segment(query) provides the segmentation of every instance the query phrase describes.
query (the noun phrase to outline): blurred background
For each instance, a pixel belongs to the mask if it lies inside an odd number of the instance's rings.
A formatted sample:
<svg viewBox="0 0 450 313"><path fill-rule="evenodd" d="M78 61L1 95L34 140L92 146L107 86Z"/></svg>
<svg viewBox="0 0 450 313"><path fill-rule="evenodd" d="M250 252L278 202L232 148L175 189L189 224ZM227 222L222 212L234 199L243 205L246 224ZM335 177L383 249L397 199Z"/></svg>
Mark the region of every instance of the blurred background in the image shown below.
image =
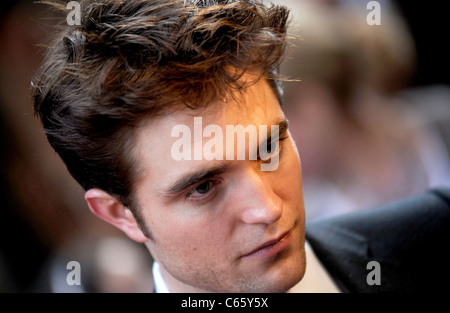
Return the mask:
<svg viewBox="0 0 450 313"><path fill-rule="evenodd" d="M450 98L449 79L446 73L450 68L447 56L450 49L437 42L435 33L444 26L440 24L439 9L431 3L419 7L408 1L378 1L378 23L370 25L377 9L369 5L370 1L330 0L300 1L283 0L282 2L294 9L293 27L294 35L300 38L295 40L282 69L282 74L292 81L285 84L284 107L290 123L290 130L297 144L302 162L305 206L307 220L368 209L420 193L433 187L450 185Z"/></svg>
<svg viewBox="0 0 450 313"><path fill-rule="evenodd" d="M450 102L449 47L441 33L446 33L445 13L434 0L425 3L402 0L380 1L380 25L367 25L368 1L358 0L280 0L275 2L285 4L293 10L291 34L294 38L281 72L289 81L285 83L284 107L302 159L305 207L308 220L360 210L364 210L439 186L450 186ZM25 1L2 1L0 15L0 116L2 213L0 220L0 292L150 292L154 289L151 274L152 259L144 247L131 241L120 232L92 215L83 198L83 191L67 172L64 165L50 147L32 110L30 94L30 81L41 61L55 23L59 21L44 4ZM66 284L68 261L78 261L81 266L81 286Z"/></svg>

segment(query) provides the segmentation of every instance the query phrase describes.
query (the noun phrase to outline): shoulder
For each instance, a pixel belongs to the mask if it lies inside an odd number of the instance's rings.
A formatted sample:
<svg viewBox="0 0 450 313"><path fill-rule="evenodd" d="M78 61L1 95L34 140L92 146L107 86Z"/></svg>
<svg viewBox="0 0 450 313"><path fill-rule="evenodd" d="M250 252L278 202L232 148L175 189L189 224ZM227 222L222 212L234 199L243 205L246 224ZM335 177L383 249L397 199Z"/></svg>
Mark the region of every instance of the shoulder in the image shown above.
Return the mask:
<svg viewBox="0 0 450 313"><path fill-rule="evenodd" d="M423 194L405 199L382 207L356 213L325 219L317 220L306 225L306 237L318 256L330 272L350 291L412 291L419 290L425 284L435 284L429 288L440 289L441 285L435 281L441 274L450 275L446 269L445 252L450 236L450 189L434 189ZM367 264L371 261L376 261L380 263L382 272L382 285L371 288L367 287L366 278L368 273Z"/></svg>

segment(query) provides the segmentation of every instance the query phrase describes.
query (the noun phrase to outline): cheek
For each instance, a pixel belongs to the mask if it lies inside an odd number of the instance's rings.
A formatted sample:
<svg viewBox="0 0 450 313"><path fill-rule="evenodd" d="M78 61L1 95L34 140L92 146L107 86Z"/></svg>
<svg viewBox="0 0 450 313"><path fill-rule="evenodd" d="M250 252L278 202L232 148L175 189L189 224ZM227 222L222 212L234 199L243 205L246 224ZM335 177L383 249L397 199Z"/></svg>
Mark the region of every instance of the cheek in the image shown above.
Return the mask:
<svg viewBox="0 0 450 313"><path fill-rule="evenodd" d="M152 253L163 254L167 257L174 259L182 259L186 260L201 259L207 256L210 258L225 250L223 239L226 238L226 234L225 223L215 223L209 215L193 214L184 214L180 212L176 215L166 214L156 221L155 216L149 224L154 236L155 242L151 244L154 247Z"/></svg>

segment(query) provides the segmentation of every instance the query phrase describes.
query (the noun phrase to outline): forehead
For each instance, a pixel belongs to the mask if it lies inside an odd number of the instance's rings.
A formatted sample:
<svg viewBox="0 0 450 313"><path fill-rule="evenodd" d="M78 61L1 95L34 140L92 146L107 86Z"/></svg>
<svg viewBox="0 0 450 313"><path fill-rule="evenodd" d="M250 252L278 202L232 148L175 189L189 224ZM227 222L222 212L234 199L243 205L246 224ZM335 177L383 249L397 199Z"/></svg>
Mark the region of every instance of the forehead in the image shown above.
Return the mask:
<svg viewBox="0 0 450 313"><path fill-rule="evenodd" d="M194 117L201 117L203 129L208 125L217 125L225 131L226 125L241 125L245 126L252 125L273 125L285 118L274 91L266 80L261 80L245 89L243 93L235 97L229 97L224 101L219 101L199 110L180 110L148 121L137 129L135 141L135 159L141 174L137 184L147 181L159 182L170 181L188 171L203 167L208 163L214 163L218 160L175 160L171 155L172 146L180 138L171 136L173 128L180 125L186 125L191 130L191 144L194 145L196 139L194 135Z"/></svg>

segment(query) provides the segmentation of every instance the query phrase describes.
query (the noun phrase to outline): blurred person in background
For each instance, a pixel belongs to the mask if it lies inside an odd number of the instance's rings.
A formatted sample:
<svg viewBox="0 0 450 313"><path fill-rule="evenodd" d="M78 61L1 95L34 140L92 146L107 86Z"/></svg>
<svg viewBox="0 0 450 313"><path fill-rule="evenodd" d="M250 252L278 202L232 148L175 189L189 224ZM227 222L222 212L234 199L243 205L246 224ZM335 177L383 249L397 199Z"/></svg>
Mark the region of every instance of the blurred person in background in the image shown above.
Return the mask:
<svg viewBox="0 0 450 313"><path fill-rule="evenodd" d="M442 138L414 107L398 95L409 83L413 76L415 61L414 43L403 20L392 5L382 2L382 25L369 26L366 21L367 11L352 9L351 3L332 1L298 1L294 6L298 20L297 31L302 40L295 41L292 53L282 67L282 74L301 81L285 83L284 107L291 126L291 132L299 147L305 179L304 188L308 219L366 209L421 192L431 187L450 185L450 173L448 153Z"/></svg>
<svg viewBox="0 0 450 313"><path fill-rule="evenodd" d="M2 1L0 26L0 139L2 148L0 152L1 188L3 202L0 223L0 292L43 291L54 292L113 291L153 291L152 276L142 264L143 259L148 262L148 254L142 255L142 248L130 241L122 242L123 234L88 214L82 190L68 173L63 163L48 144L39 122L34 116L30 95L30 83L32 75L42 61L42 51L40 47L54 25L53 13L43 5L32 1ZM66 268L68 261L79 261L84 289L66 285L66 275L70 272ZM129 257L119 265L114 261L106 262L104 258L119 260L124 253ZM137 270L140 278L147 278L147 286L135 276ZM90 271L98 274L89 275Z"/></svg>

